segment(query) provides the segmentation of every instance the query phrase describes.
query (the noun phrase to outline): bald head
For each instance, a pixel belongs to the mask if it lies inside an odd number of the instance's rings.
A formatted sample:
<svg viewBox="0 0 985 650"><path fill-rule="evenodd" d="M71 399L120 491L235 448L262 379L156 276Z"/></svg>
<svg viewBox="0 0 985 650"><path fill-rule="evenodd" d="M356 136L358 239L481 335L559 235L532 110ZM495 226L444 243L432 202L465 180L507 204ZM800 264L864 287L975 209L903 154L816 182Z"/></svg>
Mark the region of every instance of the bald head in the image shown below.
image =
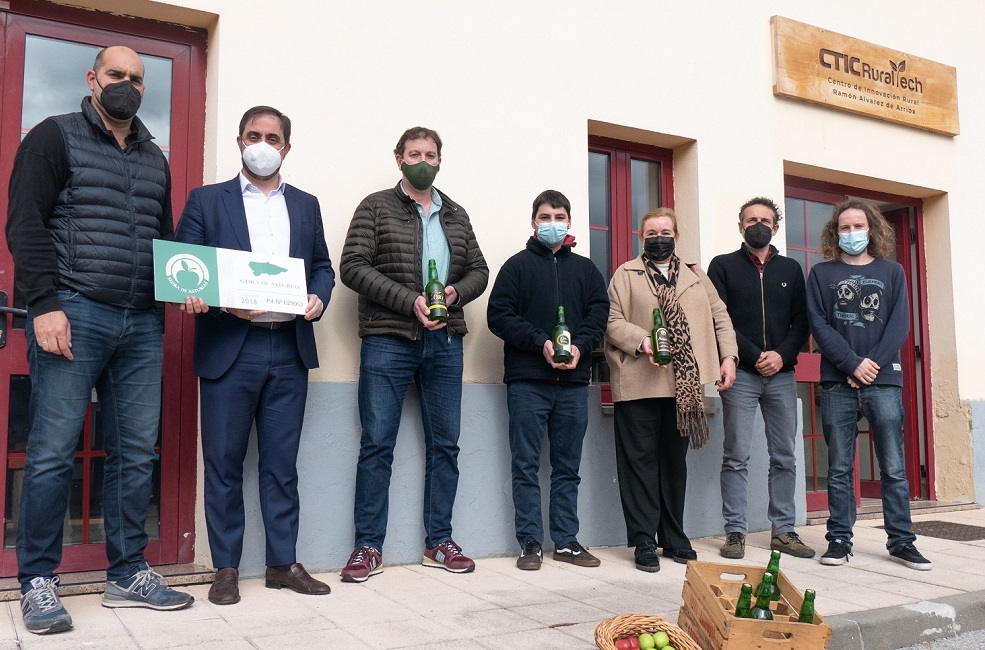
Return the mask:
<svg viewBox="0 0 985 650"><path fill-rule="evenodd" d="M132 62L135 60L139 66L141 76L143 76L143 65L137 52L126 46L111 46L100 49L95 58L92 70L98 74L103 67L107 64L107 60L111 60L115 61L122 58L122 60Z"/></svg>

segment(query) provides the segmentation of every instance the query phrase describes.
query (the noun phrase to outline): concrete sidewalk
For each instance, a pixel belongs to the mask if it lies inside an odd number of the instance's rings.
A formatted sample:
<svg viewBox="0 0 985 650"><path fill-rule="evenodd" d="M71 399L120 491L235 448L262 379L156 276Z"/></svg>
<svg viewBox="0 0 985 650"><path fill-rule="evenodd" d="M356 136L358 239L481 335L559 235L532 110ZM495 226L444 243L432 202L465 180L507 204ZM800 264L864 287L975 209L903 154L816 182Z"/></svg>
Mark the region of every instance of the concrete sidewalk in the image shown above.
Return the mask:
<svg viewBox="0 0 985 650"><path fill-rule="evenodd" d="M362 585L344 584L335 573L319 575L332 586L332 594L320 597L302 596L289 591L266 589L258 578L241 581L242 603L218 608L207 601L208 584L186 588L197 597L193 607L180 612L157 612L141 609L112 610L101 607L99 594L65 597L64 601L76 624L72 632L47 637L32 635L23 628L18 602L6 602L7 617L0 625L0 650L19 648L224 648L305 648L309 649L410 648L455 650L561 648L594 649L593 632L598 623L612 615L635 612L659 615L677 623L685 567L665 559L659 573L647 574L634 569L631 548L592 549L602 560L602 567L589 569L553 562L548 551L542 570L524 573L515 568L515 557L482 559L473 574L457 575L419 565L391 566ZM817 609L833 626L831 649L900 648L985 627L985 540L962 542L920 536L916 545L934 564L933 571L918 573L889 559L880 520L857 523L853 558L847 566L826 567L813 560L782 556L781 569L798 588L817 590ZM940 520L985 527L985 509L915 515L914 521ZM768 561L769 533L749 534L746 558L735 564L763 564ZM728 562L717 554L722 538L704 538L693 541L700 560ZM800 528L803 539L821 552L825 547L823 525Z"/></svg>

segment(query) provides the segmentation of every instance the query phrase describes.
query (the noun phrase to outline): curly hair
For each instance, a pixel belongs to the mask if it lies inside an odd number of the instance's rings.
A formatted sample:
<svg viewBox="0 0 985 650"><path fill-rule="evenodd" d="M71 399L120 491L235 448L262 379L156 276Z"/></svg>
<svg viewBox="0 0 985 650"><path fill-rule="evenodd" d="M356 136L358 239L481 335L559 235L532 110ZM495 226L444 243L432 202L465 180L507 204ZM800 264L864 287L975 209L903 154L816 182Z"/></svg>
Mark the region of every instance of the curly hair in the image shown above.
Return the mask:
<svg viewBox="0 0 985 650"><path fill-rule="evenodd" d="M857 209L865 213L868 225L868 253L875 258L885 258L890 256L895 248L895 233L893 228L877 207L868 202L856 199L850 199L834 206L832 217L824 225L821 232L821 252L825 259L838 259L842 253L838 243L839 238L838 234L839 216L848 209Z"/></svg>

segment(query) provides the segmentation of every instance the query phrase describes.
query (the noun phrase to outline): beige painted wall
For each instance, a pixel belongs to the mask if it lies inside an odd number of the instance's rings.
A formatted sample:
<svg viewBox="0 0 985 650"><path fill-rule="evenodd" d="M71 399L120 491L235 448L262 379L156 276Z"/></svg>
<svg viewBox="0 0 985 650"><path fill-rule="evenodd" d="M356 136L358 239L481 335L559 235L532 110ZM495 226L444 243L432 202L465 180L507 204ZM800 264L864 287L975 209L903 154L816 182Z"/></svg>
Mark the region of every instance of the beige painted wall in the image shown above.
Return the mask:
<svg viewBox="0 0 985 650"><path fill-rule="evenodd" d="M437 185L468 209L493 276L502 262L521 247L529 232L529 202L547 187L563 190L573 202L574 231L587 253L587 146L588 131L657 143L675 150L676 201L684 226L684 251L703 265L738 244L734 211L744 200L759 193L782 198L784 172L925 197L935 425L939 494L961 498L971 495L968 400L985 399L985 338L978 334L985 309L977 298L980 252L985 246L979 202L985 144L983 63L977 30L985 17L985 5L969 0L940 5L919 0L897 0L889 11L852 0L798 3L763 0L703 2L516 0L481 4L440 0L312 3L286 0L276 5L255 0L181 0L170 4L119 0L74 0L80 4L210 28L205 183L231 178L240 166L234 140L238 118L249 105L272 103L294 119L293 149L283 169L288 181L320 196L330 250L337 259L353 209L362 197L399 179L391 151L401 130L417 123L439 129L446 143ZM957 67L962 135L951 138L773 97L769 16L775 13ZM340 285L318 331L322 368L312 375L314 381L353 381L359 368L355 294ZM501 343L484 328L485 297L466 309L472 332L466 339L466 381L489 383L501 380Z"/></svg>

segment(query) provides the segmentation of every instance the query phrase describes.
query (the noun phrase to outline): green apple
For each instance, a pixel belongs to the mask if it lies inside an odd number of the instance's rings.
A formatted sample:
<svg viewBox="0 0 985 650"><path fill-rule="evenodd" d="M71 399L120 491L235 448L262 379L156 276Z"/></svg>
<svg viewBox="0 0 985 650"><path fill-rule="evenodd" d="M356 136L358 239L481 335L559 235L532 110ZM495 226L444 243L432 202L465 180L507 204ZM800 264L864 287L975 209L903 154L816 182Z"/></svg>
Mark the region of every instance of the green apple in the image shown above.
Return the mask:
<svg viewBox="0 0 985 650"><path fill-rule="evenodd" d="M660 650L664 650L669 647L670 639L666 632L658 631L652 635L654 643L654 647ZM671 646L670 650L674 650Z"/></svg>
<svg viewBox="0 0 985 650"><path fill-rule="evenodd" d="M641 633L638 637L639 646L641 650L650 650L655 648L655 642L654 638L651 634L647 633Z"/></svg>

